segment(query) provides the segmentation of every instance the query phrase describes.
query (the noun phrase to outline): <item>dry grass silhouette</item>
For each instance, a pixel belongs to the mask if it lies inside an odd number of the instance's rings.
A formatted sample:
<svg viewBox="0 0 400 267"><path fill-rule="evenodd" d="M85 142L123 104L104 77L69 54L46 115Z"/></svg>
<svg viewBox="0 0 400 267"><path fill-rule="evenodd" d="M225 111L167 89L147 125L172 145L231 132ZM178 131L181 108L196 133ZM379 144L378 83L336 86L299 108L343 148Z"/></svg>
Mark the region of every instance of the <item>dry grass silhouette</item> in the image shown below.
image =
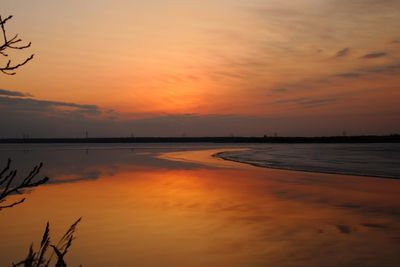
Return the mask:
<svg viewBox="0 0 400 267"><path fill-rule="evenodd" d="M46 267L53 266L53 262L55 267L66 267L65 256L68 252L70 248L75 237L74 235L76 230L77 226L81 220L80 218L75 222L74 222L60 240L60 241L55 244L53 244L50 238L50 226L48 222L47 224L39 248L36 252L33 248L33 244L29 249L29 252L25 259L11 266L15 267L21 266L26 267Z"/></svg>

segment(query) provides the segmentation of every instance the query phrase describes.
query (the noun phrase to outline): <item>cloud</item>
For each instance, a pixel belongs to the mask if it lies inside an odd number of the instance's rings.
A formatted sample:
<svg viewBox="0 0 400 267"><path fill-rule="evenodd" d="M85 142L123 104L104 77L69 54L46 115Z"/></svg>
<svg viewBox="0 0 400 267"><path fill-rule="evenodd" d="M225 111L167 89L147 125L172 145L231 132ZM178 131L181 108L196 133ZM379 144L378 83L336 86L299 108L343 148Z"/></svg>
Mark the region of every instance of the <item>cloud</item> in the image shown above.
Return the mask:
<svg viewBox="0 0 400 267"><path fill-rule="evenodd" d="M45 100L26 97L31 95L7 90L0 91L4 93L0 97L0 118L1 124L0 133L0 137L18 137L25 133L35 137L44 136L42 137L63 136L76 136L88 128L95 129L101 132L101 127L113 127L113 122L117 114L111 110L101 108L96 105L81 104L68 102Z"/></svg>
<svg viewBox="0 0 400 267"><path fill-rule="evenodd" d="M30 93L26 93L4 89L0 89L0 109L8 111L33 112L50 112L60 111L58 112L67 111L78 111L83 113L94 114L100 114L102 111L98 106L89 104L80 104L68 102L37 99L33 98Z"/></svg>
<svg viewBox="0 0 400 267"><path fill-rule="evenodd" d="M69 111L76 111L84 113L93 114L98 114L102 111L95 105L87 105L72 103L55 101L41 100L30 98L17 98L5 96L0 96L0 109L5 109L9 111L34 112L44 112L55 111L59 110L60 112L64 110Z"/></svg>
<svg viewBox="0 0 400 267"><path fill-rule="evenodd" d="M255 12L262 16L272 16L280 18L285 17L302 17L303 14L295 9L291 8L287 8L266 6L265 7L261 7L257 9L255 9Z"/></svg>
<svg viewBox="0 0 400 267"><path fill-rule="evenodd" d="M391 12L389 13L394 13L398 12L398 8L400 8L400 1L396 0L350 0L352 1L344 0L329 0L329 8L333 11L340 11L346 13L350 13L354 16L356 14L361 14L370 15L370 12L380 13L384 12L386 13Z"/></svg>
<svg viewBox="0 0 400 267"><path fill-rule="evenodd" d="M358 78L369 75L373 74L388 75L398 75L400 72L400 61L398 62L384 65L368 67L361 68L351 71L340 73L334 75L335 77L344 78Z"/></svg>
<svg viewBox="0 0 400 267"><path fill-rule="evenodd" d="M367 73L387 74L399 74L400 70L400 61L398 62L393 64L389 64L380 66L370 67L362 69L362 71L366 72Z"/></svg>
<svg viewBox="0 0 400 267"><path fill-rule="evenodd" d="M184 135L191 136L223 135L238 134L250 134L256 123L257 119L233 115L198 115L194 114L180 115L161 115L140 119L118 119L114 120L90 116L74 116L70 114L66 115L56 113L57 116L50 116L46 113L38 112L30 112L29 117L24 113L18 112L14 109L0 112L0 120L2 124L0 131L0 137L20 137L22 133L28 133L33 137L84 137L85 131L89 131L89 136L93 137L110 136L131 136L131 134L138 136L180 136ZM243 125L243 130L238 129L236 125Z"/></svg>
<svg viewBox="0 0 400 267"><path fill-rule="evenodd" d="M270 91L277 93L285 93L290 91L291 90L285 87L277 87L275 88L274 88Z"/></svg>
<svg viewBox="0 0 400 267"><path fill-rule="evenodd" d="M32 97L32 95L31 94L17 91L8 90L4 89L0 89L0 96L4 96L19 97Z"/></svg>
<svg viewBox="0 0 400 267"><path fill-rule="evenodd" d="M21 137L24 132L33 138L58 137L84 137L87 130L90 137L108 137L117 136L121 137L134 135L138 137L143 136L163 137L178 136L226 136L230 135L245 136L260 136L277 132L281 135L330 135L338 133L345 129L352 134L388 134L387 129L396 132L400 131L397 113L393 112L390 116L371 116L370 114L363 116L353 114L344 110L340 110L334 115L321 114L317 112L307 115L296 114L277 116L258 116L233 114L229 115L203 115L197 114L175 115L156 115L141 119L110 119L106 117L64 115L50 116L46 113L30 112L28 117L26 113L13 111L1 110L0 115L1 126L0 131L0 138ZM275 103L286 108L285 104L303 108L328 105L344 97L332 97L322 98L311 97L307 98L285 100Z"/></svg>
<svg viewBox="0 0 400 267"><path fill-rule="evenodd" d="M368 53L361 57L361 58L366 59L372 59L379 58L387 56L387 54L388 53L384 52L374 51L376 52L372 52Z"/></svg>
<svg viewBox="0 0 400 267"><path fill-rule="evenodd" d="M340 73L335 75L336 77L347 78L356 78L362 76L362 74L357 72L343 72L345 73Z"/></svg>
<svg viewBox="0 0 400 267"><path fill-rule="evenodd" d="M338 101L338 99L333 97L325 98L313 98L301 97L303 98L288 99L275 101L274 104L292 104L305 108L309 108L318 106L322 106L331 104Z"/></svg>
<svg viewBox="0 0 400 267"><path fill-rule="evenodd" d="M307 91L313 88L311 84L316 81L304 80L302 80L302 81L290 83L282 83L282 84L272 88L268 91L278 94L284 94L293 92L306 91Z"/></svg>
<svg viewBox="0 0 400 267"><path fill-rule="evenodd" d="M336 53L335 57L338 58L344 57L348 55L350 52L350 48L345 48L341 50Z"/></svg>
<svg viewBox="0 0 400 267"><path fill-rule="evenodd" d="M351 234L352 232L351 226L350 228L349 226L340 224L341 225L336 225L337 228L340 233L345 234Z"/></svg>

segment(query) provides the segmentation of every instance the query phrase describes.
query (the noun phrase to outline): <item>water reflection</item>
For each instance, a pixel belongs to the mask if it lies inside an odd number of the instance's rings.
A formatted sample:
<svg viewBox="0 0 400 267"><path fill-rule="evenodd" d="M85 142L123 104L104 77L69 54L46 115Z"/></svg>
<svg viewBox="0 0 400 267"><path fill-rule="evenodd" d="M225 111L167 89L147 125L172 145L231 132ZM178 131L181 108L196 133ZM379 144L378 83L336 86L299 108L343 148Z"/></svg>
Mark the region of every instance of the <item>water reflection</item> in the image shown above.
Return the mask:
<svg viewBox="0 0 400 267"><path fill-rule="evenodd" d="M87 154L75 151L51 152L36 151L34 155L28 153L30 160L47 160L48 171L59 183L35 189L23 206L0 214L0 228L8 230L0 232L0 265L5 266L24 255L31 241L40 239L44 223L49 220L54 225L55 239L69 224L72 218L83 216L85 221L80 225L77 239L67 260L73 266L82 263L87 266L302 266L399 266L400 232L400 192L399 181L392 180L283 171L254 168L216 168L191 162L181 163L159 159L154 156L167 150L150 151L143 149L131 150L98 151Z"/></svg>

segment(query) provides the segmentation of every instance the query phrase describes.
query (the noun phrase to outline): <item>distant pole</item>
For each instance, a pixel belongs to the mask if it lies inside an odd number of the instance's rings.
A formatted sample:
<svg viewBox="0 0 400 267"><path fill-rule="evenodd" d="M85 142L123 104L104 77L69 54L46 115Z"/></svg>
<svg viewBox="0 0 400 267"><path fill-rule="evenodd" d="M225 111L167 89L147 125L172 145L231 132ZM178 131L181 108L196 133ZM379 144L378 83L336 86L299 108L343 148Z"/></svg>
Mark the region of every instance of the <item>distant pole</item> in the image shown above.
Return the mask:
<svg viewBox="0 0 400 267"><path fill-rule="evenodd" d="M86 139L87 139L89 135L88 136L88 131L86 131L85 134Z"/></svg>

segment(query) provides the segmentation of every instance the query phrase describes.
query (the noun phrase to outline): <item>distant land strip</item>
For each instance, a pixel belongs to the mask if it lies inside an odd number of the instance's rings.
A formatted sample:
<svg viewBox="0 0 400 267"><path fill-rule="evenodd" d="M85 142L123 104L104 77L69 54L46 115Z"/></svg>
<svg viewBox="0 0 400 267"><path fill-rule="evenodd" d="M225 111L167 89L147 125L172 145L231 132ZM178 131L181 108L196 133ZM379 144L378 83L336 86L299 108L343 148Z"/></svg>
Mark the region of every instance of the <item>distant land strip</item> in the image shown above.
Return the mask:
<svg viewBox="0 0 400 267"><path fill-rule="evenodd" d="M333 136L311 137L271 137L267 136L261 137L237 137L233 136L227 137L118 137L86 138L4 138L0 139L0 144L40 144L63 143L400 143L400 134L394 134L392 135L378 136L374 135L352 136Z"/></svg>

